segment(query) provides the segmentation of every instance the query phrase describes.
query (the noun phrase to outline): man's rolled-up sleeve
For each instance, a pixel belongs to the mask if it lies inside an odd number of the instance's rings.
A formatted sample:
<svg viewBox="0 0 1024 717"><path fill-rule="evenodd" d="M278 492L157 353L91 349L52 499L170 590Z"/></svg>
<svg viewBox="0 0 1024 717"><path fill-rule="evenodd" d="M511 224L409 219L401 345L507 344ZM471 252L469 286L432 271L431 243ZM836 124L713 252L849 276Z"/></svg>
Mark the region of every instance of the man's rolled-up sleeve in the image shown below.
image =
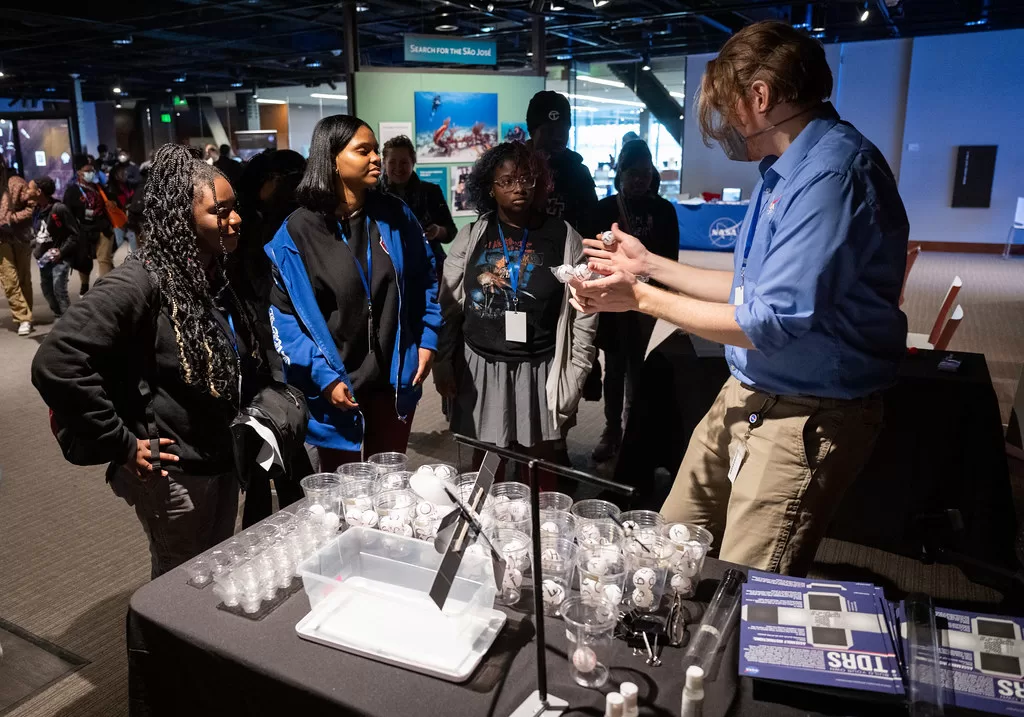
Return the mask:
<svg viewBox="0 0 1024 717"><path fill-rule="evenodd" d="M756 349L768 356L783 349L792 341L799 338L848 291L881 240L882 231L873 220L874 211L867 199L867 184L853 172L845 173L823 172L800 187L784 208L763 260L756 285L747 290L745 302L736 309L736 321ZM769 221L765 215L759 221Z"/></svg>

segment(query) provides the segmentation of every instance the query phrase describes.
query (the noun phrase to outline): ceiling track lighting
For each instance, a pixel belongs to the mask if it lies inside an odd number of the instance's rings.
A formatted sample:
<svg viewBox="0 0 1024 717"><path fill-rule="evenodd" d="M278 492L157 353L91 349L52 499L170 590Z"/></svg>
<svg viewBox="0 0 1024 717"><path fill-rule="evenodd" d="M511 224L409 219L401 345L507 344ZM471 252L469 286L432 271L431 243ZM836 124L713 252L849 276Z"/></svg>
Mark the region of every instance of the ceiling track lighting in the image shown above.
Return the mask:
<svg viewBox="0 0 1024 717"><path fill-rule="evenodd" d="M859 18L862 23L867 21L870 15L869 5L866 1L864 4Z"/></svg>

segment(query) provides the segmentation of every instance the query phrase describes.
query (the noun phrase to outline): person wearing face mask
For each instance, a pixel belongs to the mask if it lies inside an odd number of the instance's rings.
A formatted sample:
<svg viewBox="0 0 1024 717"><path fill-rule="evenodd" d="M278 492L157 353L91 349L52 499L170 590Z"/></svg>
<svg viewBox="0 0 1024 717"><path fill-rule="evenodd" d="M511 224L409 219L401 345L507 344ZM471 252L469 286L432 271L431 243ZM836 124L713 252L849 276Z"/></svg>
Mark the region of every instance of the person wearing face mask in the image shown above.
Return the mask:
<svg viewBox="0 0 1024 717"><path fill-rule="evenodd" d="M678 257L679 233L677 215L671 203L657 194L659 179L648 144L637 138L624 144L617 160L614 184L618 194L602 199L597 205L597 222L603 232L616 223L625 231L634 236L655 255L675 261ZM609 313L601 316L598 332L598 347L605 353L604 396L605 428L592 456L597 463L611 460L617 455L633 392L642 369L647 347L654 329L655 319L639 312L632 311L623 314Z"/></svg>
<svg viewBox="0 0 1024 717"><path fill-rule="evenodd" d="M445 264L441 296L444 324L435 381L439 393L453 401L451 430L500 447L510 447L540 458L568 463L562 447L563 429L571 423L595 355L596 317L577 316L568 304L568 292L551 270L563 264L576 265L583 257L581 236L567 223L544 212L549 181L543 158L523 143L511 142L492 148L478 160L466 182L466 193L481 218L460 230Z"/></svg>
<svg viewBox="0 0 1024 717"><path fill-rule="evenodd" d="M104 197L97 182L97 173L93 164L86 159L77 171L76 181L69 184L64 194L63 202L73 213L80 227L82 243L89 256L97 260L99 276L103 276L113 269L113 254L114 250L113 227L107 213ZM90 288L91 258L87 269L79 270L81 282L80 295L84 295Z"/></svg>
<svg viewBox="0 0 1024 717"><path fill-rule="evenodd" d="M433 256L412 210L393 195L378 190L382 160L373 130L363 121L347 114L322 118L314 127L306 171L296 193L300 208L291 214L265 249L273 267L274 283L270 297L275 343L284 360L286 380L309 397L310 420L306 439L318 449L322 471L333 471L340 465L378 452L406 450L414 411L433 363L441 321Z"/></svg>
<svg viewBox="0 0 1024 717"><path fill-rule="evenodd" d="M904 273L909 223L893 174L878 149L839 116L829 102L833 80L821 45L787 24L760 21L735 33L705 69L698 107L703 137L718 140L729 158L759 162L761 177L740 230L732 272L694 268L653 255L638 239L616 228L614 246L587 241L592 268L607 276L575 285L577 307L584 312L637 310L668 321L696 335L725 344L731 375L707 415L694 431L674 485L661 511L667 520L697 523L712 531L722 559L783 574L805 574L843 493L868 459L882 421L881 391L894 383L905 346L907 323L898 305ZM643 275L662 283L669 291L636 280Z"/></svg>
<svg viewBox="0 0 1024 717"><path fill-rule="evenodd" d="M237 246L239 222L231 183L187 146L166 144L155 152L147 194L142 246L122 265L102 278L84 300L73 305L42 343L32 362L32 382L55 415L58 439L69 461L82 465L108 463L107 477L114 492L132 505L148 537L154 578L231 536L236 518L238 491L230 425L241 408L271 381L269 328L261 315L237 295L232 286L240 270L230 256Z"/></svg>
<svg viewBox="0 0 1024 717"><path fill-rule="evenodd" d="M434 255L439 274L446 256L443 245L451 242L455 237L457 230L441 188L435 184L421 181L415 171L416 155L412 140L402 135L388 140L383 147L384 171L384 186L389 191L402 199L411 209L423 228Z"/></svg>

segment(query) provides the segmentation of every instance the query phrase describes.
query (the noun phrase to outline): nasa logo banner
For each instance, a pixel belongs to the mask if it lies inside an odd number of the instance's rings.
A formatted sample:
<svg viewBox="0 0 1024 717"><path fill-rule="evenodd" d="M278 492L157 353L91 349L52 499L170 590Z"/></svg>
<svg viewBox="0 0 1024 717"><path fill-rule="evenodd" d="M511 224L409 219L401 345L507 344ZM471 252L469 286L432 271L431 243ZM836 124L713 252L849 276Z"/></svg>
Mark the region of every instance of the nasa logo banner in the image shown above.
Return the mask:
<svg viewBox="0 0 1024 717"><path fill-rule="evenodd" d="M735 245L738 235L740 223L728 217L722 217L712 222L709 229L709 240L715 246L721 248L731 248Z"/></svg>

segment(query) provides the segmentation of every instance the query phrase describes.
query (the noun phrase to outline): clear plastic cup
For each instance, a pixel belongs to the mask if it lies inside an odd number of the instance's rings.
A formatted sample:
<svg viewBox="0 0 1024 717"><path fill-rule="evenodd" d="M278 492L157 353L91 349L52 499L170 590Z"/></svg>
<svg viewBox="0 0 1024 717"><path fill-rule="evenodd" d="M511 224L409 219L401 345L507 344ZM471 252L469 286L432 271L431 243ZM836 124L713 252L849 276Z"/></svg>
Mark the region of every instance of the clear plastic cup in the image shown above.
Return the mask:
<svg viewBox="0 0 1024 717"><path fill-rule="evenodd" d="M610 502L598 499L586 499L575 503L570 507L570 512L576 516L578 527L587 522L602 521L612 522L610 516L618 518L621 512L617 506Z"/></svg>
<svg viewBox="0 0 1024 717"><path fill-rule="evenodd" d="M490 508L495 519L496 528L508 528L532 534L530 518L530 490L528 486L522 483L509 481L493 484L490 493L494 500Z"/></svg>
<svg viewBox="0 0 1024 717"><path fill-rule="evenodd" d="M501 553L506 562L506 566L500 591L495 597L495 602L502 605L511 606L517 604L521 597L523 584L528 578L530 567L530 538L525 532L509 529L495 529L492 541L496 547Z"/></svg>
<svg viewBox="0 0 1024 717"><path fill-rule="evenodd" d="M552 491L543 491L538 494L539 508L542 510L548 510L569 511L573 503L573 499L568 495L564 493Z"/></svg>
<svg viewBox="0 0 1024 717"><path fill-rule="evenodd" d="M554 538L542 537L541 546L542 596L544 614L554 616L560 615L560 606L571 591L571 582L577 558L578 547L571 538Z"/></svg>
<svg viewBox="0 0 1024 717"><path fill-rule="evenodd" d="M626 566L628 574L625 585L628 592L627 601L637 612L654 612L659 608L664 591L669 561L675 551L668 538L658 536L649 539L645 538L645 548L636 547L626 551Z"/></svg>
<svg viewBox="0 0 1024 717"><path fill-rule="evenodd" d="M579 577L580 596L585 600L604 599L616 605L623 599L623 591L626 575L626 565L624 556L616 546L599 546L592 548L581 548L577 555L577 573Z"/></svg>
<svg viewBox="0 0 1024 717"><path fill-rule="evenodd" d="M368 527L377 527L377 515L373 506L373 499L376 493L376 479L351 480L342 485L342 500L344 520L350 525Z"/></svg>
<svg viewBox="0 0 1024 717"><path fill-rule="evenodd" d="M185 566L189 582L198 587L202 587L208 584L212 577L211 572L213 567L209 559L205 555L200 555Z"/></svg>
<svg viewBox="0 0 1024 717"><path fill-rule="evenodd" d="M418 515L414 518L412 523L413 535L420 540L433 541L437 534L441 520L441 516L436 513L429 515Z"/></svg>
<svg viewBox="0 0 1024 717"><path fill-rule="evenodd" d="M595 520L583 521L577 520L576 537L581 547L611 546L620 549L625 537L623 529L611 521L605 520Z"/></svg>
<svg viewBox="0 0 1024 717"><path fill-rule="evenodd" d="M618 517L627 536L635 534L639 537L646 535L654 537L661 535L665 520L660 513L648 510L634 510L624 512Z"/></svg>
<svg viewBox="0 0 1024 717"><path fill-rule="evenodd" d="M600 688L607 682L615 627L618 620L618 607L605 599L584 600L580 597L570 597L562 603L561 610L568 640L569 664L570 675L577 684L590 688Z"/></svg>
<svg viewBox="0 0 1024 717"><path fill-rule="evenodd" d="M472 490L478 478L478 472L469 472L459 475L455 484L459 496L464 500L468 502L472 495ZM490 508L494 503L494 497L489 492L484 501L484 508Z"/></svg>
<svg viewBox="0 0 1024 717"><path fill-rule="evenodd" d="M413 536L412 522L416 514L418 497L412 490L392 490L377 494L373 499L374 510L378 517L378 528L384 532L409 537Z"/></svg>
<svg viewBox="0 0 1024 717"><path fill-rule="evenodd" d="M304 477L299 483L305 495L311 505L315 504L323 507L325 511L330 512L340 513L341 487L341 481L338 475L330 473L319 473Z"/></svg>
<svg viewBox="0 0 1024 717"><path fill-rule="evenodd" d="M700 581L705 559L713 540L712 534L701 526L685 523L673 523L664 526L662 532L673 548L673 555L668 559L670 575L667 579L671 590L684 598L693 596Z"/></svg>
<svg viewBox="0 0 1024 717"><path fill-rule="evenodd" d="M340 466L336 469L335 473L339 476L343 483L355 480L374 480L379 477L380 473L376 464L365 462L352 462Z"/></svg>
<svg viewBox="0 0 1024 717"><path fill-rule="evenodd" d="M576 537L576 517L568 511L550 510L541 509L539 519L542 538L560 537L572 540Z"/></svg>
<svg viewBox="0 0 1024 717"><path fill-rule="evenodd" d="M408 458L406 454L397 452L381 452L368 457L367 462L376 466L379 474L383 476L389 473L398 472L407 470L408 462Z"/></svg>
<svg viewBox="0 0 1024 717"><path fill-rule="evenodd" d="M378 493L391 490L410 490L410 479L413 474L412 472L402 470L390 472L381 475L376 481Z"/></svg>

